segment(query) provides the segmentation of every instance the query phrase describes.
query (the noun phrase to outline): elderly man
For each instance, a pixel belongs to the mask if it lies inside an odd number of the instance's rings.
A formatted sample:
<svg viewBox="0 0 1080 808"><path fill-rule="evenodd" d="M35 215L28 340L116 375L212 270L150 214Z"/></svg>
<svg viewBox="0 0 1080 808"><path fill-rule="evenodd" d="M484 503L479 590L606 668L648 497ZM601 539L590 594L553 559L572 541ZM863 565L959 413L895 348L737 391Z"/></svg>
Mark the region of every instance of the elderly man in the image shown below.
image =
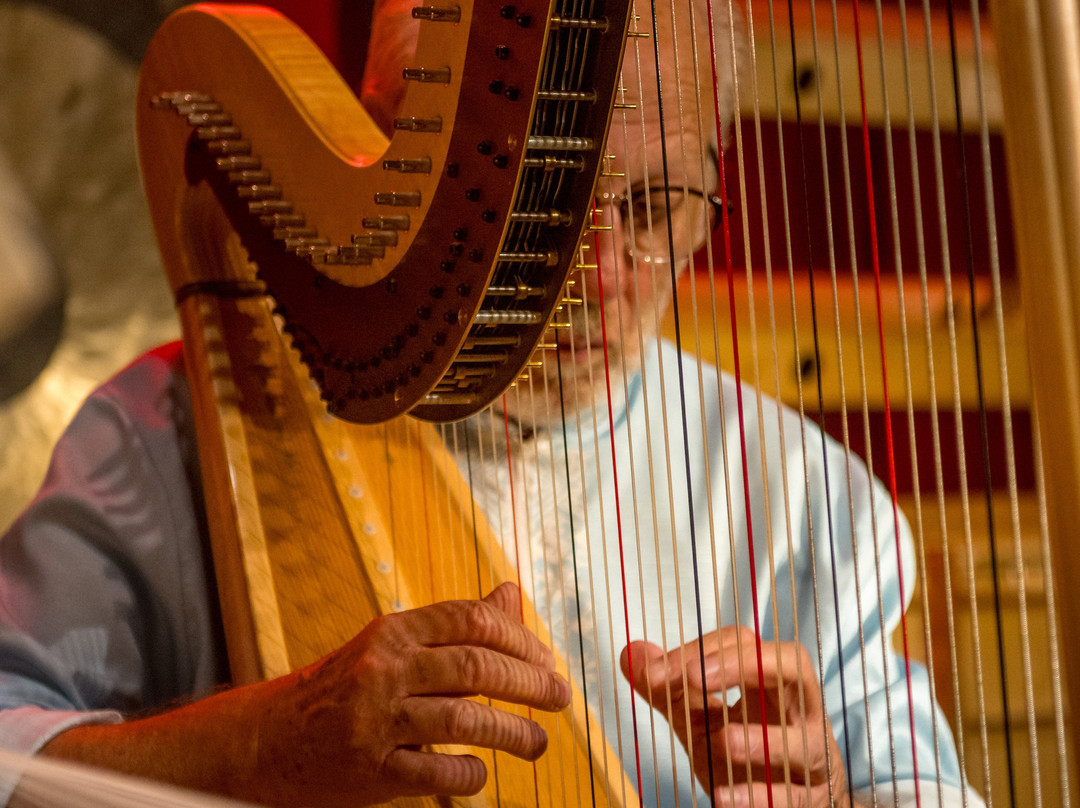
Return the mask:
<svg viewBox="0 0 1080 808"><path fill-rule="evenodd" d="M522 579L634 780L647 804L690 804L703 790L719 804L845 805L859 799L919 799L915 771L951 800L964 788L943 720L929 702L921 673L908 691L903 668L880 643L903 610L895 547L911 565L907 527L892 525L887 497L862 467L812 430L800 445L798 419L783 411L737 419L744 390L655 336L674 283L712 230L718 169L713 104L733 110L732 75L726 14L716 14L657 11L656 56L650 44L631 46L623 73L628 98L637 108L616 121L608 145L616 175L598 189L597 214L612 228L592 244L598 269L579 278L585 309L546 365L504 399L508 439L493 440L484 415L461 427L492 446L477 468L476 497L488 514L520 527L532 550ZM469 743L535 759L547 742L534 722L454 696L474 692L547 710L566 706L568 684L554 673L550 653L519 623L516 589L504 585L483 601L438 604L376 621L330 657L284 678L206 696L220 677L222 656L206 572L204 529L182 359L174 345L143 358L90 398L59 445L43 492L0 544L0 744L273 804L351 805L413 794L472 794L487 775L478 759L421 751L425 743ZM395 22L392 7L375 22L368 88L372 111L392 114L396 102L375 79L391 75L408 50L410 18ZM675 741L654 730L646 703L670 717ZM193 697L189 704L142 719L132 714ZM608 585L621 568L633 584L613 598ZM506 495L507 452L523 484ZM539 468L566 469L547 484ZM465 669L480 671L479 681L463 681ZM516 498L527 496L535 506L515 508ZM618 552L633 536L636 553ZM651 517L636 505L655 502ZM90 594L71 598L76 583Z"/></svg>

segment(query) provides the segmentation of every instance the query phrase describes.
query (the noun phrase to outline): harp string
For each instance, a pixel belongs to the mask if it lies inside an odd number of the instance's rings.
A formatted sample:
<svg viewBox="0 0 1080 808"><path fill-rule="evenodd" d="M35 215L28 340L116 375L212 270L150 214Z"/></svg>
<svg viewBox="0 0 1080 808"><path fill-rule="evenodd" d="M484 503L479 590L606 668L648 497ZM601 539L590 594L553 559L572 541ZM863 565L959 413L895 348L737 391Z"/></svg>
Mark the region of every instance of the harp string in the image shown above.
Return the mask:
<svg viewBox="0 0 1080 808"><path fill-rule="evenodd" d="M634 670L630 644L632 639L630 625L622 515L619 493L618 462L616 447L615 428L612 400L611 373L609 359L607 323L604 302L606 298L603 283L603 272L596 268L598 289L601 336L601 341L608 422L608 431L612 465L612 491L615 509L623 619L627 655L630 674L627 685L630 689L631 723L633 730L634 769L638 793L642 793L641 759L638 735L637 708L634 692ZM598 257L600 252L599 221L595 199L592 206L593 230L593 247ZM595 405L589 408L593 416L594 440L598 446L600 438L595 419ZM585 323L587 353L593 349L588 335L589 324L587 317ZM583 284L582 299L587 298ZM612 654L617 646L611 642ZM604 525L605 521L602 516L599 524ZM620 757L622 734L620 730ZM613 250L617 248L612 238ZM611 580L605 575L606 582ZM613 660L612 670L616 667ZM607 557L605 550L605 566Z"/></svg>
<svg viewBox="0 0 1080 808"><path fill-rule="evenodd" d="M930 322L926 278L926 260L913 100L907 15L905 0L899 0L898 9L908 137L911 169L914 223L917 265L921 281L924 320L927 338L927 374L931 389L930 396L938 497L944 514L934 372L930 336ZM885 129L891 219L892 223L901 351L905 380L912 379L912 364L908 331L893 145L890 126ZM925 544L912 387L910 383L904 387L907 416L908 440L911 450L911 465L917 581L916 585L925 593L929 592L925 552ZM928 597L922 597L924 639L929 693L932 703L937 704L934 652L931 639ZM942 762L938 714L935 709L931 714L931 726L937 787L940 791ZM885 76L885 53L882 17L880 4L877 8L879 50L882 58L882 89L884 104L888 104ZM962 743L958 744L962 780L966 779ZM951 593L947 595L950 620L952 614ZM955 656L955 643L949 643L951 653ZM888 121L891 117L886 111L885 117ZM928 50L931 41L927 35Z"/></svg>
<svg viewBox="0 0 1080 808"><path fill-rule="evenodd" d="M661 572L660 532L658 526L660 504L657 499L656 474L653 449L654 443L652 432L653 417L650 413L649 383L643 374L640 380L642 386L641 397L644 413L646 474L649 494L648 513L651 517L656 580L659 602L665 602L664 578ZM639 591L641 593L643 640L649 641L645 599L644 568L639 565L638 572ZM637 492L637 481L633 435L627 430L627 446L633 491ZM676 611L678 622L677 632L680 643L684 636L681 605L682 601L680 576L674 576L675 597L680 606ZM641 299L641 281L637 255L632 257L630 284L634 284L635 298ZM667 648L669 633L666 610L659 609L660 644ZM654 771L659 768L655 726L655 712L649 711ZM634 508L636 543L641 557L641 523L636 497L632 501ZM638 59L637 82L636 90L638 98L642 97L640 55L636 38L633 42L633 56ZM629 370L624 352L621 356L623 376L623 395L629 400L628 376ZM674 718L670 687L665 689L664 713L669 719ZM660 415L665 452L668 445L666 406L662 406ZM630 135L626 120L623 115L621 132L624 150L629 151ZM644 356L646 348L643 330L636 328L636 338L639 355ZM673 721L668 720L667 742L670 748L677 748ZM667 488L669 504L674 502L671 469L666 467ZM617 260L620 247L613 239L611 245L611 258L617 274L619 265ZM621 295L617 299L616 312L620 331L624 326ZM663 383L663 358L659 360L661 403L665 401L665 387ZM651 197L646 187L646 215L651 227ZM628 224L631 241L636 242L634 217L630 217ZM643 158L646 184L650 175L646 154ZM655 778L656 799L660 799L660 781ZM674 756L672 762L673 780L676 775ZM614 176L626 176L625 172L614 172ZM655 285L655 267L650 265ZM678 550L675 546L676 564L678 568ZM644 141L644 123L642 118L642 138ZM617 277L617 283L625 283ZM685 672L682 681L685 687ZM595 264L592 269L599 270Z"/></svg>
<svg viewBox="0 0 1080 808"><path fill-rule="evenodd" d="M593 396L595 384L591 359L591 338L589 332L589 317L582 320L585 337L585 347L589 406L584 408L579 374L572 375L573 399L576 404L573 416L577 451L577 472L582 483L590 478L586 465L586 453L583 440L583 412L590 418L592 429L592 445L599 448L599 441ZM600 613L597 609L596 581L592 571L596 569L585 485L579 485L583 515L582 528L578 535L584 537L586 567L589 571L587 592L589 599L589 619L583 624L579 617L579 633L584 634L586 624L590 627L592 648L601 648L596 617ZM603 685L598 680L597 695L598 714L601 724L606 726L606 715L610 709L615 724L617 741L616 749L619 761L624 759L623 743L617 681L613 682L612 692L616 700L612 705L606 705ZM604 490L599 484L596 489L599 514L598 523L599 527L606 599L609 607L606 613L611 615L606 527L604 516ZM615 651L613 625L608 621L609 646L613 658ZM570 335L575 331L572 309L567 309ZM581 589L575 585L575 598L580 602ZM568 482L568 497L573 497L573 490ZM564 449L569 455L569 447L564 445ZM597 480L601 479L597 465ZM583 299L587 300L587 294L583 293ZM616 675L612 665L612 676ZM571 339L572 350L575 341ZM594 452L594 460L599 458Z"/></svg>
<svg viewBox="0 0 1080 808"><path fill-rule="evenodd" d="M695 103L699 126L703 132L710 124L716 134L717 151L712 153L721 184L725 181L722 148L724 126L721 116L722 101L718 93L724 82L720 81L721 70L729 70L732 84L732 109L735 119L731 122L735 141L740 187L745 189L742 137L738 116L739 80L736 35L736 18L730 0L726 4L729 64L723 66L718 63L716 35L717 27L714 4L711 0L706 5L709 40L708 67L715 90L712 94L712 119L708 124L704 121L700 103ZM706 435L703 367L698 304L699 289L697 282L692 282L690 299L700 402L702 417L702 433ZM768 470L764 441L759 443L761 454L763 507L766 533L770 580L775 581L776 577L772 537L771 510L769 498ZM705 260L708 283L714 356L720 358L715 278L715 265L711 238L705 245ZM734 563L736 556L730 496L730 485L727 485L730 555L732 559L732 584L735 595L734 623L739 626L742 622L739 612L738 581ZM781 724L781 736L784 784L788 802L792 801L787 724ZM730 468L727 447L725 405L721 384L721 376L717 375L717 397L720 403L722 446L725 478ZM775 586L769 590L777 665L782 669L780 650L779 611L777 606ZM748 282L751 343L754 354L755 379L758 375L752 284ZM711 558L716 559L716 536L712 497L706 499L708 506ZM724 621L720 611L720 586L718 569L715 562L712 566L714 591L717 595L716 624L721 627ZM730 237L730 221L727 215L726 190L725 185L721 190L721 220L726 236ZM694 103L706 95L698 84L700 54L695 50L692 55L695 65ZM779 699L778 710L781 715L786 715L785 691L781 688L777 693ZM725 757L728 782L734 784L732 760L729 752ZM721 717L724 727L729 723L727 698L721 700ZM740 673L745 670L746 664L741 643L736 648ZM711 490L711 472L708 459L709 453L705 452L706 490ZM701 176L707 176L707 161L705 151L699 153ZM757 393L757 412L759 425L763 423L760 388L755 388ZM725 266L731 269L730 250L730 239L726 237ZM743 730L744 742L750 747L749 726L744 722ZM689 271L691 279L697 272L696 260L692 256ZM746 230L747 218L744 214L744 244L749 245L749 235ZM758 632L757 649L759 657L764 653ZM800 714L803 714L800 679ZM751 72L754 77L754 65L751 59ZM768 800L773 800L771 787ZM803 726L803 739L805 745L805 726ZM721 645L720 652L722 665L723 649ZM789 552L791 534L788 530ZM696 35L692 38L696 45L698 40ZM787 483L784 477L785 499ZM737 324L732 321L733 332ZM797 657L797 664L801 665L801 659ZM696 20L691 16L691 25ZM748 271L751 263L747 260Z"/></svg>
<svg viewBox="0 0 1080 808"><path fill-rule="evenodd" d="M557 368L558 392L560 424L564 448L563 454L565 477L567 489L568 523L575 594L581 592L574 514L573 489L571 478L568 431L562 368L560 331L556 329L554 333ZM580 684L585 704L589 704L588 689L588 680L585 662L584 626L581 609L581 599L578 595L574 599L578 629L577 636L581 678ZM589 749L593 749L590 724L586 723L586 742ZM595 783L593 756L589 755L590 783ZM595 785L590 793L594 808L596 804ZM601 704L601 725L603 725L602 708ZM569 628L569 621L564 624Z"/></svg>
<svg viewBox="0 0 1080 808"><path fill-rule="evenodd" d="M795 288L794 264L791 239L791 221L789 205L782 116L779 98L779 81L775 79L773 89L777 114L777 137L781 184L781 200L784 225L784 243L788 272L791 331L795 357L801 356ZM761 133L759 96L755 85L754 99L755 133L758 146L758 165L762 199L762 212L765 265L773 349L774 372L777 395L777 413L782 411L777 339L770 244L767 226L768 222ZM807 519L809 534L810 577L814 608L816 644L819 670L824 671L825 665L822 653L822 638L820 614L820 599L812 511L807 508ZM808 457L806 450L806 421L802 375L796 377L797 408L799 413L800 439L807 499L810 501ZM769 31L773 72L774 77L778 77L775 15L773 5L769 2ZM805 199L807 186L801 138L800 134L799 151ZM826 768L832 770L832 749L826 736L825 751ZM778 418L781 455L786 455L783 421ZM791 554L791 507L786 507L785 512L788 523L788 547ZM800 714L804 714L805 709L802 691L802 675L800 670ZM823 686L820 697L822 713L828 714ZM796 65L794 32L791 28L792 63ZM793 566L790 570L793 604L796 588ZM814 334L815 357L821 356L815 325ZM798 628L797 611L793 611L795 636L801 636ZM816 319L816 308L811 291L811 315ZM785 502L788 502L787 478L784 474ZM800 113L799 99L796 93L797 113ZM789 2L789 23L793 21ZM811 260L808 264L813 282ZM750 64L756 69L756 57ZM755 42L751 26L751 43ZM822 731L827 734L828 728L823 726ZM803 735L805 743L806 731L804 726ZM830 799L833 788L830 781Z"/></svg>
<svg viewBox="0 0 1080 808"><path fill-rule="evenodd" d="M966 147L964 141L963 106L960 87L955 18L952 0L946 0L946 6L954 89L954 111L956 119L956 141L959 152L959 176L964 202L962 207L966 252L966 272L972 303L970 318L973 347L975 354L976 387L978 403L980 445L984 477L983 487L987 517L987 532L990 557L999 675L1000 679L1010 803L1016 804L1015 770L1005 655L1005 645L997 534L992 497L992 471L989 453L989 436L982 362L982 350L975 293L975 269L974 265L972 221Z"/></svg>
<svg viewBox="0 0 1080 808"><path fill-rule="evenodd" d="M642 374L640 380L642 385L641 396L643 407L653 535L658 596L663 604L666 597L660 561L661 555L658 502L652 430L655 416L650 412L652 399L646 374ZM660 406L659 416L664 457L670 457L671 449L664 362L662 354L658 351L657 360ZM651 241L653 231L652 190L650 186L652 171L648 162L648 151L644 149L641 156L645 181L644 195L647 230ZM677 574L673 576L675 594L677 645L684 645L686 637L681 576ZM670 520L675 525L675 495L672 465L660 461L666 482L667 504ZM643 300L640 255L631 256L631 276L636 300ZM636 90L638 99L645 98L639 49L635 39L634 56L637 61ZM661 645L665 648L671 647L665 610L660 608ZM644 329L636 328L638 355L645 356L646 348ZM670 687L665 686L665 716L673 717L673 705ZM656 262L648 262L653 290L659 287ZM624 149L630 153L630 134L624 117L622 129ZM645 116L638 115L638 134L643 144L646 140ZM659 323L661 313L657 296L652 296L652 317ZM669 721L668 740L671 750L677 748L673 723ZM655 48L656 34L655 3L653 6L651 30ZM612 264L618 270L617 252L621 248L613 242ZM681 564L676 543L672 545L676 571ZM636 242L634 217L629 217L630 237ZM690 760L694 757L693 739L689 737L687 750ZM677 780L677 765L673 754L672 759L673 780ZM617 309L622 324L622 299L617 297ZM683 719L689 722L689 704L685 704ZM685 667L682 672L682 687L687 688ZM658 749L654 743L654 757ZM659 779L656 790L659 795Z"/></svg>
<svg viewBox="0 0 1080 808"><path fill-rule="evenodd" d="M507 486L496 485L501 497L503 491L508 491L509 496L513 545L513 557L511 565L519 592L525 592L522 586L521 542L518 529L517 506L517 492L515 488L513 469L514 455L510 432L510 423L506 405L506 397L505 392L502 396L503 424L506 450ZM486 410L492 433L492 458L494 463L497 456L497 445L494 433L496 416L494 404ZM539 776L535 760L531 765L535 805L539 807L540 801ZM524 594L519 601L519 618L525 623ZM533 717L533 709L529 705L526 709L526 716L530 721ZM506 536L503 527L500 523L499 536ZM500 522L505 508L499 506ZM488 556L494 558L494 552Z"/></svg>
<svg viewBox="0 0 1080 808"><path fill-rule="evenodd" d="M932 20L929 7L924 1L924 27L926 35L931 117L932 146L938 227L941 234L941 272L944 290L949 363L958 468L958 482L965 568L969 595L968 606L971 620L975 686L980 741L983 763L983 792L988 802L992 801L982 659L981 634L975 597L974 559L963 423L959 379L958 356L951 263L949 251L940 122L933 55ZM950 540L945 508L936 392L932 388L931 406L934 417L932 421L939 502L939 516L948 623L951 636L955 636L956 624L954 619ZM950 642L959 756L964 762L964 739L961 731L963 714L959 688L959 667L954 644ZM928 312L926 317L927 349L931 353L931 333ZM921 280L925 302L927 284L925 267L921 267Z"/></svg>
<svg viewBox="0 0 1080 808"><path fill-rule="evenodd" d="M1047 602L1048 651L1050 658L1050 682L1055 722L1055 738L1059 764L1059 786L1061 794L1061 805L1065 808L1071 806L1068 771L1068 749L1065 733L1064 710L1061 683L1060 649L1057 628L1053 567L1051 560L1050 535L1040 431L1038 427L1038 407L1033 407L1033 422L1032 437L1039 526L1040 552Z"/></svg>
<svg viewBox="0 0 1080 808"><path fill-rule="evenodd" d="M972 3L973 38L980 142L982 162L993 305L1001 379L1003 422L1003 439L1006 457L1006 470L1016 569L1018 612L1026 713L1028 725L1035 805L1042 805L1041 768L1037 745L1036 724L1026 586L1026 579L1020 521L1015 449L1007 356L1005 346L999 247L996 226L996 209L984 89L984 68L982 55L980 14L977 3ZM1048 623L1054 623L1054 612L1048 609ZM1066 763L1063 757L1060 765L1065 769Z"/></svg>
<svg viewBox="0 0 1080 808"><path fill-rule="evenodd" d="M891 501L900 604L906 603L906 595L900 534L896 470L885 341L880 261L866 93L866 84L858 0L853 0L852 4L859 83L864 164L866 172L866 186L880 358L889 490ZM901 609L901 627L913 770L917 804L921 805L911 671L911 654L906 611ZM879 5L877 5L878 37L881 61L882 94L887 165L889 172L890 192L896 187L892 177L892 159L891 122L885 73L884 47ZM877 542L874 541L875 569L878 573L878 602L881 625L883 664L887 665L888 637L885 629ZM863 390L864 426L868 474L874 473L869 429L869 417L864 370L861 375ZM885 692L888 716L890 755L893 765L892 777L895 789L896 777L896 751L893 735L890 685L887 681ZM857 270L853 260L852 272L856 285L856 318L859 323L860 337L858 342L861 354L862 347L860 315L858 311ZM860 370L865 367L860 356ZM895 200L895 193L890 193L890 198ZM871 499L872 514L874 506Z"/></svg>
<svg viewBox="0 0 1080 808"><path fill-rule="evenodd" d="M814 361L817 368L822 367L821 333L819 325L812 231L809 213L811 206L807 168L806 137L799 94L795 93L795 121L798 134L797 148L806 234L806 261ZM835 561L836 555L829 462L825 452L826 436L823 428L820 434L826 523L831 574L831 592L834 609L839 616L839 600ZM825 672L820 605L821 601L816 558L816 531L822 528L814 526L811 509L807 506L808 546L811 559L819 672ZM809 456L807 449L806 415L801 375L797 382L806 498L811 503ZM851 761L851 736L848 712L846 672L841 658L838 677L840 689L845 761ZM833 232L830 188L827 180L823 185L829 265L833 267ZM797 75L798 61L795 30L793 0L787 0L792 75ZM820 85L815 88L819 112L818 121L824 177L828 177ZM818 54L817 16L815 4L810 3L813 63L821 64ZM824 401L822 376L816 375L817 411L819 422L824 425ZM790 261L792 315L794 324L797 309L794 291L794 262ZM839 620L835 624L838 652L843 656ZM848 764L846 773L849 793L854 790L851 768ZM826 737L825 742L827 767L832 770L831 751ZM828 715L824 688L822 688L822 710ZM830 799L834 799L831 779L829 785ZM844 387L841 380L840 387L842 396ZM784 184L786 201L786 174Z"/></svg>
<svg viewBox="0 0 1080 808"><path fill-rule="evenodd" d="M762 728L768 728L767 706L759 608L752 508L750 497L748 457L745 438L745 423L738 344L733 264L731 259L730 226L727 210L728 201L724 161L718 158L720 212L725 238L725 264L727 271L732 336L734 344L734 375L736 383L736 399L738 414L740 451L747 534L749 571L754 629L757 640L755 644L757 682ZM705 644L700 589L698 553L692 494L686 499L689 512L695 603L699 643ZM685 409L686 387L683 365L678 363L678 386L681 406L684 459L687 489L692 492L688 414ZM716 791L709 711L704 710L704 729L708 766L708 783L710 796ZM681 355L683 350L680 322L681 317L678 296L672 298L672 314L677 352ZM670 198L667 141L662 139L661 146L664 180L665 205L670 210ZM671 289L678 286L676 254L671 232L668 228L668 244ZM660 129L664 129L664 91L661 85L660 71L656 73ZM766 766L764 772L769 807L773 806L772 775L770 767ZM714 78L716 61L714 33L710 31L710 63ZM765 760L771 760L768 732L761 735ZM705 655L700 654L700 673L702 682L706 682ZM712 2L707 4L710 26L712 22ZM722 127L717 126L717 143L722 141ZM739 668L744 669L740 648ZM658 41L656 57L659 64Z"/></svg>
<svg viewBox="0 0 1080 808"><path fill-rule="evenodd" d="M767 246L763 253L774 378L778 439L781 457L787 456L785 430L782 413L779 352L772 261L767 211L768 207L765 183L764 158L753 8L752 4L747 12L750 76L750 95L753 106L754 133L757 151L758 180L761 193L762 243ZM751 258L751 246L744 160L739 160L744 250L746 265L751 344L754 350L754 377L760 382L756 385L759 423L765 423L762 411L762 377L758 366L755 309L753 298L754 273ZM803 748L807 748L809 742L805 719L806 705L803 679L802 654L796 656L797 691L796 696L801 723L800 729ZM791 501L787 474L780 472L784 507L786 547L789 559L794 557ZM786 193L786 174L782 141L782 131L778 129L780 144L779 154L784 221L789 222ZM788 727L784 723L783 730L785 784L788 801L792 801L788 743ZM769 25L774 77L779 75L776 68L775 28L771 1L769 7ZM736 82L736 119L734 126L738 153L743 154L741 124L739 119L738 86ZM788 564L792 605L798 601L794 565ZM778 644L780 640L779 616L773 589L773 629ZM791 615L793 636L801 637L798 610L793 607ZM793 266L791 262L790 234L784 228L789 270ZM732 40L732 74L737 77L735 44ZM799 355L797 335L793 311L793 335L795 343L795 356ZM770 542L770 574L775 581L775 566ZM780 109L778 82L773 82L778 114ZM831 748L826 744L826 766L831 769ZM768 469L762 441L762 468ZM718 84L718 74L714 59L714 84ZM808 781L805 786L809 800L811 786ZM812 567L815 589L816 599L816 570ZM710 295L715 304L714 290L710 284ZM708 256L712 280L711 249ZM765 511L769 515L771 510L766 500ZM784 714L785 709L781 698L780 713ZM734 25L730 34L734 41ZM762 488L768 493L767 482ZM772 536L771 526L766 530Z"/></svg>
<svg viewBox="0 0 1080 808"><path fill-rule="evenodd" d="M858 286L858 267L855 237L854 195L847 135L847 118L843 97L843 82L840 70L839 14L835 0L831 5L833 48L837 70L838 119L848 252L851 264L856 352L865 436L868 423L864 346ZM836 342L836 357L839 370L840 410L843 446L846 452L851 453L850 427L844 367L844 349L837 263L830 244L829 280L832 297L833 332ZM863 612L863 583L858 560L859 550L857 536L851 535L853 562L852 575L855 595L854 599L858 621L859 659L863 692L867 692L867 665L865 631ZM852 469L847 465L844 476L850 524L855 525ZM867 731L866 739L871 781L876 789L878 779L874 754L874 739L872 731ZM875 558L877 562L878 519L875 499L872 495L868 499ZM894 752L892 725L890 687L886 681L885 692L890 753ZM873 474L872 448L867 436L866 457L866 473L870 479ZM822 157L823 173L828 176L826 142L822 137ZM868 727L872 723L869 701L864 703L864 712ZM862 63L859 57L857 63L860 90L863 86ZM824 126L824 110L819 105L819 126ZM873 220L871 216L871 244L875 243ZM835 588L837 575L834 561L833 575ZM841 609L837 601L836 607L838 614Z"/></svg>
<svg viewBox="0 0 1080 808"><path fill-rule="evenodd" d="M741 126L738 113L740 92L733 24L729 33L731 58L730 68L733 81L735 118L733 126L738 172L738 180L743 208L743 239L745 260L747 269L747 305L753 377L757 383L754 387L758 429L764 429L760 366L757 345L757 330L754 300L754 279L750 250L749 218L745 213L746 185L744 154ZM781 647L782 638L779 625L779 612L776 589L776 569L773 539L772 510L770 504L766 442L761 440L759 446L762 477L761 485L769 576L774 585L769 588L770 607L777 665L782 680L783 674ZM726 176L722 160L720 160L720 186L722 203L721 216L725 238L725 248L724 257L730 292L734 281L734 270L731 252L731 230L728 212ZM788 802L792 802L792 787L787 723L781 723L781 736L784 784ZM790 515L786 475L781 474L785 505L784 511L787 518L787 535L789 558L794 557L792 550ZM714 86L720 87L720 67L717 62L715 42L711 42L710 63ZM805 708L802 689L801 656L796 656L797 672L799 676L797 697L800 716L805 717ZM720 117L720 106L718 98L714 106L714 123L718 141L722 141L723 123ZM752 96L757 111L757 94L756 65L752 55L750 62ZM780 715L786 715L787 711L784 688L780 688L777 693L779 698L778 709ZM737 322L733 315L731 325L736 358L738 357L737 340ZM749 34L748 40L753 48L752 8L748 14ZM710 281L713 277L711 248L707 253ZM713 7L710 1L709 8L710 31L715 34L715 26L712 20ZM744 491L749 497L749 487L746 481L746 459L744 454ZM766 783L771 804L773 796L769 773ZM802 721L801 731L804 748L806 744L805 721ZM779 426L782 455L784 451L782 422ZM759 630L758 650L759 664L762 658L760 634ZM798 619L794 616L794 633L798 637ZM797 603L792 576L792 603ZM730 2L727 11L729 19L734 19ZM760 161L761 151L759 147L759 171L763 170ZM773 346L775 355L775 330L773 330ZM763 727L767 725L763 708ZM809 794L810 783L805 785ZM714 316L714 342L716 326ZM760 126L756 130L760 138ZM736 369L736 380L740 373Z"/></svg>

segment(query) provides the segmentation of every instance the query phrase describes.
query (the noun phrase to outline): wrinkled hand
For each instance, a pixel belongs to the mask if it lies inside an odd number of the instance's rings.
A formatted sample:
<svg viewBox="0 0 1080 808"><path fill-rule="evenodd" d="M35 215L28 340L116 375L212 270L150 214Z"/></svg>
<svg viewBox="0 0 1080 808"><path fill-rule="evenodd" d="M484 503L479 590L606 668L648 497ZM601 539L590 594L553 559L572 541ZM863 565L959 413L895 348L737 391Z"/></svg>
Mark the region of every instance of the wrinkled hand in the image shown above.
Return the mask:
<svg viewBox="0 0 1080 808"><path fill-rule="evenodd" d="M730 625L668 653L651 643L635 642L622 652L622 671L633 683L636 691L660 712L667 714L670 689L670 722L683 745L692 750L694 773L706 788L710 782L704 694L708 695L708 732L710 737L715 804L721 806L750 806L775 805L821 808L832 805L854 807L848 795L842 758L822 708L821 695L814 668L804 647L794 641L777 645L768 641L762 645L763 678L760 687L757 664L758 636L748 628ZM723 712L724 694L739 687L742 697L727 709L726 725ZM790 773L790 796L784 773L785 737L787 762ZM771 802L765 771L771 775ZM762 726L762 700L764 700L766 726ZM769 750L768 761L765 755L766 736ZM702 686L702 655L705 678Z"/></svg>
<svg viewBox="0 0 1080 808"><path fill-rule="evenodd" d="M541 755L548 744L545 732L533 721L464 697L478 695L552 711L566 707L571 696L567 682L555 672L551 653L520 623L518 589L505 583L482 601L447 602L376 619L344 647L286 679L259 720L257 770L273 774L274 783L267 782L264 800L283 805L356 805L381 802L397 796L426 794L463 795L477 793L486 781L486 766L476 756L443 754L421 749L423 745L450 743L492 748L532 761Z"/></svg>

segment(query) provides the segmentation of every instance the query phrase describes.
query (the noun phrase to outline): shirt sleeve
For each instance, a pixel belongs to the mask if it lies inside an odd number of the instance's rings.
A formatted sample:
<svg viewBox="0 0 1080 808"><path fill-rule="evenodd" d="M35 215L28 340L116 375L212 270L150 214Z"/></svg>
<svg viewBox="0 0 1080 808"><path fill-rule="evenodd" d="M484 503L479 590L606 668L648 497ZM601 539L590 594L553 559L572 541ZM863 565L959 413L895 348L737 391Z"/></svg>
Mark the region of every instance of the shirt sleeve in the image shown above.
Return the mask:
<svg viewBox="0 0 1080 808"><path fill-rule="evenodd" d="M204 693L221 679L220 647L208 600L209 561L205 552L194 451L186 438L190 411L178 344L145 356L89 397L56 446L45 482L32 504L0 540L0 748L33 754L55 735L78 724L121 721L123 715L163 706L179 698ZM7 801L10 791L0 788L0 805Z"/></svg>

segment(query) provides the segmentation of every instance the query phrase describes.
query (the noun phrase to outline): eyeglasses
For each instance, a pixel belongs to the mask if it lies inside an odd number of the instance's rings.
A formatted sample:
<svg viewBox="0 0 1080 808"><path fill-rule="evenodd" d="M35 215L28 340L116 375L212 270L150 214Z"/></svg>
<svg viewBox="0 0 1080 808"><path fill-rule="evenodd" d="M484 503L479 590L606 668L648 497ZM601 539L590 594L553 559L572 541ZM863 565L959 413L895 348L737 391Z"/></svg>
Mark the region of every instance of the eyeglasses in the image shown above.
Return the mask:
<svg viewBox="0 0 1080 808"><path fill-rule="evenodd" d="M665 188L661 186L647 191L632 191L619 194L604 193L597 196L595 202L597 210L618 211L627 253L638 260L649 263L666 264L672 261L672 247L676 263L688 261L699 250L704 247L720 220L721 198L699 189ZM604 224L614 224L609 213Z"/></svg>

